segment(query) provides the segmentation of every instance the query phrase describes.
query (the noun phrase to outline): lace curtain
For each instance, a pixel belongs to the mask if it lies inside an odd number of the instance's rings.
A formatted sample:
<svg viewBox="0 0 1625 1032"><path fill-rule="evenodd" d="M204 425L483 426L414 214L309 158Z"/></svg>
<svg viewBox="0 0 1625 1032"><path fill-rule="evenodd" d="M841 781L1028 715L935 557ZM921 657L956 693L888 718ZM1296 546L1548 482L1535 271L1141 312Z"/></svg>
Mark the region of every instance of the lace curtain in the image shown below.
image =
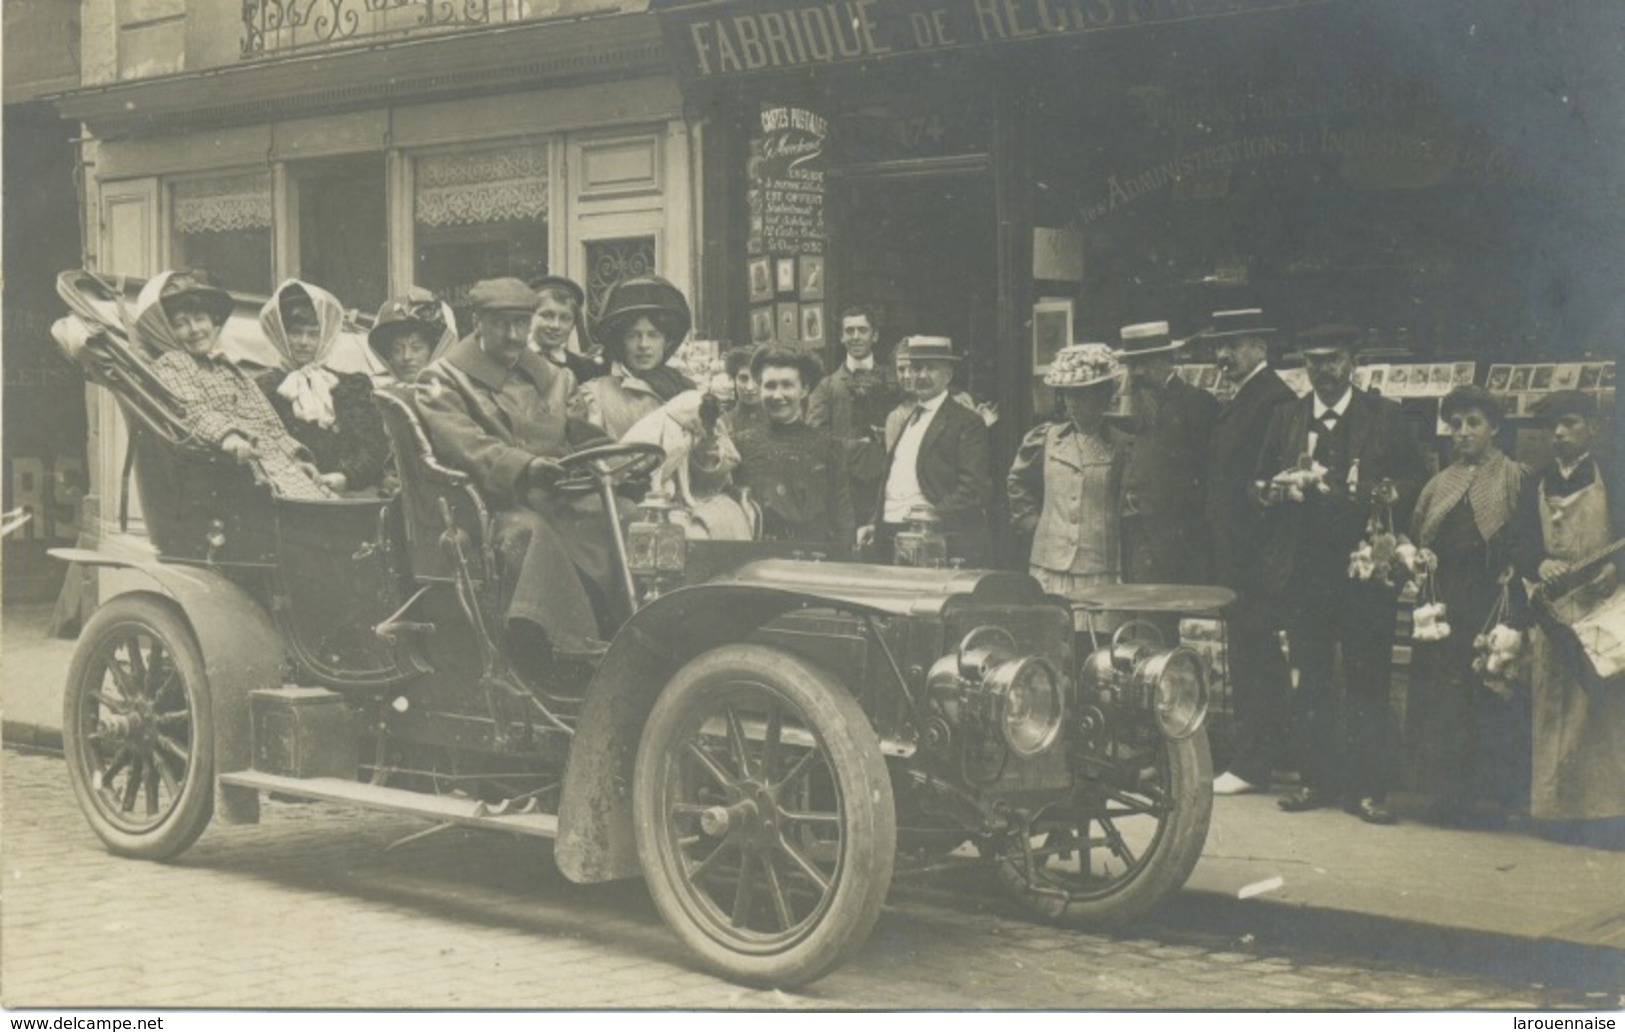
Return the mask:
<svg viewBox="0 0 1625 1032"><path fill-rule="evenodd" d="M172 224L175 232L187 235L270 228L272 224L271 178L269 172L257 171L174 183L172 187Z"/></svg>
<svg viewBox="0 0 1625 1032"><path fill-rule="evenodd" d="M423 226L440 227L520 220L546 220L548 209L547 151L545 145L507 145L468 152L421 156L416 163L415 220Z"/></svg>

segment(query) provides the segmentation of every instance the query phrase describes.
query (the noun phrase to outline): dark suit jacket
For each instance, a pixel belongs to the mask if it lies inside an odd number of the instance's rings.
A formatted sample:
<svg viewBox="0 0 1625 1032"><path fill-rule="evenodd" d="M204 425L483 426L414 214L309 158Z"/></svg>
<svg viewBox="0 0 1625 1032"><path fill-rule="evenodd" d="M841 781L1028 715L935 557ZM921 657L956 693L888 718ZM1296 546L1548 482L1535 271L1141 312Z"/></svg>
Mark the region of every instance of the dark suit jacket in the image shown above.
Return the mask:
<svg viewBox="0 0 1625 1032"><path fill-rule="evenodd" d="M989 432L980 415L949 397L937 410L926 429L915 469L923 495L938 511L944 531L958 536L966 543L965 551L954 553L980 556L985 553L986 519L985 509L991 485ZM871 522L879 523L884 515L884 492L895 456L895 435L887 433L892 442L880 478L880 495L871 514ZM890 418L901 425L913 413L912 405L900 406Z"/></svg>
<svg viewBox="0 0 1625 1032"><path fill-rule="evenodd" d="M1232 584L1243 569L1257 569L1257 557L1264 543L1263 524L1249 490L1271 418L1279 407L1295 402L1298 398L1273 369L1265 367L1247 381L1233 398L1221 407L1208 444L1205 514L1213 538L1217 571L1225 583Z"/></svg>
<svg viewBox="0 0 1625 1032"><path fill-rule="evenodd" d="M1131 510L1154 521L1199 522L1202 516L1202 494L1206 479L1206 447L1220 407L1214 396L1174 376L1158 393L1155 421L1136 428L1134 448L1124 480Z"/></svg>
<svg viewBox="0 0 1625 1032"><path fill-rule="evenodd" d="M1266 511L1263 571L1266 589L1281 592L1298 572L1321 577L1346 576L1347 558L1363 537L1372 508L1371 491L1382 478L1394 481L1400 496L1392 511L1396 528L1408 527L1413 505L1427 474L1425 460L1398 404L1355 388L1342 421L1347 433L1349 464L1328 471L1329 494L1311 493L1304 503L1282 502ZM1313 393L1289 405L1278 407L1271 419L1252 479L1268 480L1281 471L1293 467L1308 450L1308 435L1315 401ZM1349 469L1357 459L1359 464L1358 485L1353 495L1347 488Z"/></svg>

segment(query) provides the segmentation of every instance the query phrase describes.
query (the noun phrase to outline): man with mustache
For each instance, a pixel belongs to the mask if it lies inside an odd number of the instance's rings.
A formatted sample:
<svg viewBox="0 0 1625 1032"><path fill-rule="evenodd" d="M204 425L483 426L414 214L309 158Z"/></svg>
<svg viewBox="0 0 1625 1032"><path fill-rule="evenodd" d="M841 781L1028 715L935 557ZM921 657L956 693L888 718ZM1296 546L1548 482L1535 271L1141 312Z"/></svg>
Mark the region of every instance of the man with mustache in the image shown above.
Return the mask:
<svg viewBox="0 0 1625 1032"><path fill-rule="evenodd" d="M1349 557L1364 538L1378 487L1391 494L1394 526L1405 526L1426 472L1425 462L1398 404L1353 387L1355 327L1334 326L1308 331L1302 351L1312 388L1311 395L1275 411L1255 468L1255 488L1267 511L1261 578L1286 618L1292 663L1299 671L1298 699L1303 731L1303 785L1280 801L1281 809L1292 812L1337 805L1370 824L1393 824L1396 819L1385 803L1391 772L1388 731L1392 644L1398 589L1379 580L1351 579ZM1276 475L1314 462L1325 468L1324 491L1310 487L1298 501L1269 485ZM1336 653L1341 650L1344 684L1335 681ZM1339 734L1338 709L1344 709L1346 730Z"/></svg>

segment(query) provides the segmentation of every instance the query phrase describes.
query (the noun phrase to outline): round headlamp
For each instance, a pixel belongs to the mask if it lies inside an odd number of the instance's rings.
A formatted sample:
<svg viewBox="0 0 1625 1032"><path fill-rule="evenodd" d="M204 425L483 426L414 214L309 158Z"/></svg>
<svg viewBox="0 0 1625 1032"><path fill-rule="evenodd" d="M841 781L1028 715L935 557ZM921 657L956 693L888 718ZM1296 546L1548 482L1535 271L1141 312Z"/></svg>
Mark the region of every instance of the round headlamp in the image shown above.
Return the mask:
<svg viewBox="0 0 1625 1032"><path fill-rule="evenodd" d="M1174 740L1188 738L1202 726L1207 710L1207 691L1201 658L1192 650L1180 647L1153 656L1144 663L1135 675L1150 692L1153 712L1163 735Z"/></svg>
<svg viewBox="0 0 1625 1032"><path fill-rule="evenodd" d="M994 700L994 717L1010 750L1023 758L1035 756L1047 750L1055 741L1061 728L1064 709L1060 674L1045 657L1030 656L1000 663L988 673L985 683Z"/></svg>

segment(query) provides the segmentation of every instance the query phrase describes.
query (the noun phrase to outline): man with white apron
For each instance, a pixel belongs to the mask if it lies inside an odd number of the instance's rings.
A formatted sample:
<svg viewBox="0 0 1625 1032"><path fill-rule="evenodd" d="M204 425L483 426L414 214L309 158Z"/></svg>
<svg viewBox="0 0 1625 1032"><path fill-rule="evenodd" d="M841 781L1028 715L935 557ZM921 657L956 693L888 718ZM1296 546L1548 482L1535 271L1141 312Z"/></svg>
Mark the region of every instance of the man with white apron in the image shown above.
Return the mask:
<svg viewBox="0 0 1625 1032"><path fill-rule="evenodd" d="M1537 621L1531 632L1532 740L1531 816L1559 823L1551 828L1567 837L1625 839L1625 763L1625 684L1602 684L1585 670L1585 660L1576 645ZM1625 505L1615 467L1594 453L1599 422L1595 398L1579 391L1559 391L1547 397L1537 412L1551 424L1553 463L1526 485L1518 529L1519 570L1527 580L1554 588L1557 595L1577 589L1598 603L1610 596L1619 575L1612 564L1603 563L1590 573L1575 572L1576 564L1621 538ZM1608 827L1571 824L1609 819Z"/></svg>

